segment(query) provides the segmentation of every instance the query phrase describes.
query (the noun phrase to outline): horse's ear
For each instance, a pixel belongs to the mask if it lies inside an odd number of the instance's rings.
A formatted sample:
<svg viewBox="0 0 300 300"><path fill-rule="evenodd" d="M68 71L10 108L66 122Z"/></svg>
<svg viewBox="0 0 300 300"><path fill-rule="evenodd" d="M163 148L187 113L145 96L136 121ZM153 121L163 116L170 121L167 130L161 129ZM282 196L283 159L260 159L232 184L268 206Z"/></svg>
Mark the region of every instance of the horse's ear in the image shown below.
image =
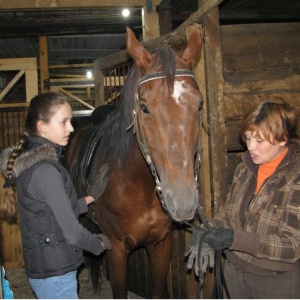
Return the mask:
<svg viewBox="0 0 300 300"><path fill-rule="evenodd" d="M187 44L182 54L181 55L182 60L192 69L194 66L196 62L196 60L202 49L202 45L201 32L199 27L193 31Z"/></svg>
<svg viewBox="0 0 300 300"><path fill-rule="evenodd" d="M148 69L152 61L152 56L140 43L136 38L133 32L130 28L127 27L126 44L127 50L129 54L133 59L136 64L140 70L142 75L144 75L146 69Z"/></svg>

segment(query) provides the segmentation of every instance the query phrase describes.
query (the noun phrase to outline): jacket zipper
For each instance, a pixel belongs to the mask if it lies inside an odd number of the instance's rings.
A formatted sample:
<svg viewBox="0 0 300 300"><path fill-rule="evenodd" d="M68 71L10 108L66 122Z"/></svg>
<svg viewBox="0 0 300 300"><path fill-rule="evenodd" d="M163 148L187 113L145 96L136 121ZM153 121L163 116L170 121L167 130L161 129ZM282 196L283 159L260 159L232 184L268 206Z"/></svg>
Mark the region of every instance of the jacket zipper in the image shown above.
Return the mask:
<svg viewBox="0 0 300 300"><path fill-rule="evenodd" d="M244 227L245 231L247 226L248 221L251 211L253 208L257 200L257 199L266 185L268 183L272 176L267 179L267 180L263 185L259 191L259 192L254 198L253 200L252 198L251 204L250 204L248 209L247 210L247 214L248 212L246 220Z"/></svg>

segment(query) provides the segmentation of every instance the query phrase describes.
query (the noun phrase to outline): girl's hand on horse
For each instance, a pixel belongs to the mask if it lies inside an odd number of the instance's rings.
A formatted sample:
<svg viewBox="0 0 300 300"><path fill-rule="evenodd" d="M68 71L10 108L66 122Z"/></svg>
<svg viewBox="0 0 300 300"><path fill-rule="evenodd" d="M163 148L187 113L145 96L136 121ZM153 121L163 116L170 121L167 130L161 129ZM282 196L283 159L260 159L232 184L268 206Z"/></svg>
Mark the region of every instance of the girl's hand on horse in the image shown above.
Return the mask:
<svg viewBox="0 0 300 300"><path fill-rule="evenodd" d="M86 203L88 205L95 202L95 200L91 195L90 197L89 195L85 197Z"/></svg>
<svg viewBox="0 0 300 300"><path fill-rule="evenodd" d="M104 252L104 250L111 250L112 248L112 247L111 243L109 239L106 235L102 234L96 234L96 237L100 240L101 246Z"/></svg>
<svg viewBox="0 0 300 300"><path fill-rule="evenodd" d="M105 177L109 169L108 164L103 164L100 168L94 180L94 184L93 186L89 186L87 190L88 195L92 196L95 200L96 203L100 197L101 197L105 190L106 186L108 182L108 177Z"/></svg>

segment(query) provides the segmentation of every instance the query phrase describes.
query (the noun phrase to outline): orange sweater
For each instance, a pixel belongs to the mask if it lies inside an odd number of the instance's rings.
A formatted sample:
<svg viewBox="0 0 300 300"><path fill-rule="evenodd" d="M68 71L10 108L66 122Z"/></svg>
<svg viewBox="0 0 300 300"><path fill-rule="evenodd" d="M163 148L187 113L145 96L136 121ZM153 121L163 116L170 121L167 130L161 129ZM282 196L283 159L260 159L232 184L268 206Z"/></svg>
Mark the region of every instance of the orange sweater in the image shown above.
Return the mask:
<svg viewBox="0 0 300 300"><path fill-rule="evenodd" d="M267 163L259 165L257 177L257 184L255 194L257 194L262 185L264 181L274 173L277 167L288 152L288 147L286 147L286 149L277 157L271 161Z"/></svg>

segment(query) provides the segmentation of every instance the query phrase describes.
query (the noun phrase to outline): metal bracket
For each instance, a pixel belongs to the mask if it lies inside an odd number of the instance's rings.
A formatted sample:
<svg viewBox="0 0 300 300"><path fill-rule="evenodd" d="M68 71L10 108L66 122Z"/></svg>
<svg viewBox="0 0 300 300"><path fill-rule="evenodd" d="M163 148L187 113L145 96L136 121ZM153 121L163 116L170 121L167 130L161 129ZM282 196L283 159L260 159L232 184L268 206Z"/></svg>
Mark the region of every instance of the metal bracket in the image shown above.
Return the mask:
<svg viewBox="0 0 300 300"><path fill-rule="evenodd" d="M50 86L64 86L81 85L85 85L93 83L89 80L85 81L84 80L80 81L76 81L68 82L69 81L63 82L51 82L50 79L45 79L44 82L44 88L45 90L49 90L50 88Z"/></svg>

